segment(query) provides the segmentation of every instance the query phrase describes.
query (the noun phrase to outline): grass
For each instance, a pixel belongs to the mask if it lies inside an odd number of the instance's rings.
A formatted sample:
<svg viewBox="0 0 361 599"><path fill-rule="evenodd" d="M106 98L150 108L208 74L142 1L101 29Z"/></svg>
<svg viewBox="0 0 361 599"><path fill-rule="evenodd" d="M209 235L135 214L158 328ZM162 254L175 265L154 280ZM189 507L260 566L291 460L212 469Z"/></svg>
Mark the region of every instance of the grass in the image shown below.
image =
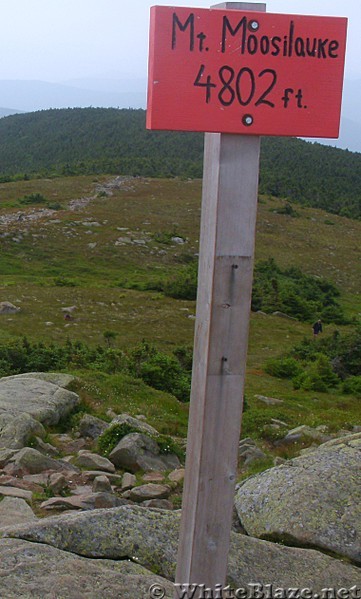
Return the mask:
<svg viewBox="0 0 361 599"><path fill-rule="evenodd" d="M145 339L156 344L162 351L170 351L176 346L193 344L195 302L167 298L157 290L158 283L194 258L198 251L201 181L126 179L126 184L108 196L95 187L107 177L70 177L0 184L0 218L19 211L26 216L38 208L19 204L19 198L39 192L50 201L58 203L64 208L37 220L24 218L0 225L0 301L9 301L22 308L18 314L0 316L0 340L25 334L32 340L64 343L67 339L83 341L91 345L105 344L104 332L112 332L114 347L128 348ZM341 290L341 302L349 317L361 318L360 271L361 267L360 252L361 223L314 209L297 206L298 218L276 213L285 202L264 196L259 201L256 247L256 261L273 256L281 268L297 266L307 273L328 278ZM313 393L294 391L290 382L269 377L263 370L266 360L288 350L305 336L311 337L310 324L257 313L251 315L251 321L246 383L246 393L250 409L244 415L243 436L250 435L264 442L263 429L273 417L285 421L290 428L302 424L325 424L333 431L359 424L359 402L353 397L332 393ZM186 434L187 408L170 395L151 389L141 382L122 375L105 375L83 372L77 389L88 409L104 417L108 408L133 414L143 413L160 432L182 437ZM267 407L254 397L258 394L280 398L284 404ZM95 199L78 210L69 210L68 201L91 196ZM62 308L77 305L72 322L65 321ZM183 244L171 243L172 233L187 241ZM336 326L326 325L324 335L332 334ZM291 450L284 448L284 455Z"/></svg>

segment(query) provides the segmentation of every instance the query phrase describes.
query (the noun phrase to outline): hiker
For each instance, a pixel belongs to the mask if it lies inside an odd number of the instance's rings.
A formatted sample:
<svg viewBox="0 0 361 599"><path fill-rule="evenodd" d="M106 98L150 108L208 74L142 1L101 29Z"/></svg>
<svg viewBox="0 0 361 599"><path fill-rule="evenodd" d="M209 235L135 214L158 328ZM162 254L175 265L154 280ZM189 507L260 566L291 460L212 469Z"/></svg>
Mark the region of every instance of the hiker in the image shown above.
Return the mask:
<svg viewBox="0 0 361 599"><path fill-rule="evenodd" d="M319 333L322 333L322 325L321 318L314 323L312 327L313 331L313 334L315 338Z"/></svg>

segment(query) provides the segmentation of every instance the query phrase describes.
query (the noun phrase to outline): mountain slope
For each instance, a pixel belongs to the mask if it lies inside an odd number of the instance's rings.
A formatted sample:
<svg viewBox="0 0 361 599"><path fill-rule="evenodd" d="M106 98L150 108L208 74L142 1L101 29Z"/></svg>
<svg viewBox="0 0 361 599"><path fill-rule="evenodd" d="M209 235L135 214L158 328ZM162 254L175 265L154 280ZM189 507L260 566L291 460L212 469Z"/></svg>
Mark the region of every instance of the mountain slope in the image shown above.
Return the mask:
<svg viewBox="0 0 361 599"><path fill-rule="evenodd" d="M52 174L74 174L111 173L163 177L202 177L203 135L191 133L159 132L147 131L145 127L145 112L140 109L118 109L88 108L49 110L26 114L14 115L0 120L0 177L4 180L19 173L48 175ZM260 191L308 205L325 209L338 214L359 218L361 214L361 154L291 138L263 138L262 143Z"/></svg>

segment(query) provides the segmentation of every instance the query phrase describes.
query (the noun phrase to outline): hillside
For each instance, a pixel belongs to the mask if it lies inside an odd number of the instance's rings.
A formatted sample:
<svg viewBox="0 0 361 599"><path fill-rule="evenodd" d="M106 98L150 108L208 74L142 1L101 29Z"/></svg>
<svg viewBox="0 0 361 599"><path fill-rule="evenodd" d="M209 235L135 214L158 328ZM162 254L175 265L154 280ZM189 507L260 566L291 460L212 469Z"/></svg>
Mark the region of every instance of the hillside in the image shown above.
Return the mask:
<svg viewBox="0 0 361 599"><path fill-rule="evenodd" d="M20 178L37 176L114 173L152 177L202 177L203 136L199 134L166 132L151 132L145 130L145 114L144 110L87 108L50 110L10 116L0 120L0 179L5 181L15 177ZM329 211L337 214L359 218L361 214L361 154L296 139L284 138L263 138L262 145L260 183L260 192Z"/></svg>
<svg viewBox="0 0 361 599"><path fill-rule="evenodd" d="M11 302L17 309L0 315L0 376L27 371L60 370L78 375L83 408L103 417L109 408L119 413L142 414L164 433L184 437L186 429L191 353L194 332L195 302L189 299L177 299L167 294L164 284L185 273L195 262L198 251L201 187L201 180L159 179L100 176L92 175L0 183L0 302ZM359 349L347 335L354 334L361 314L360 273L360 252L361 222L327 213L319 209L297 206L297 214L290 213L284 200L261 194L259 202L256 248L256 269L265 275L266 293L261 293L264 304L252 313L246 382L246 409L243 424L243 436L258 439L267 456L257 467L269 467L274 455L288 458L304 447L303 443L281 447L272 445L280 434L301 424L326 426L330 432L359 425ZM321 339L313 340L310 319L318 315L319 306L313 303L318 283L324 281L322 285L330 306L344 311L346 322L326 321ZM354 366L349 379L353 386L344 392L343 382L332 373L329 361L335 357L335 351L352 358ZM272 312L280 306L297 310L306 305L295 300L294 281L299 280L307 296L311 291L310 315L305 312L290 318ZM281 371L295 375L295 345L311 358L304 366L305 377L294 380L274 376ZM266 406L261 397L277 398L281 403ZM267 273L263 264L271 258L275 261ZM287 424L274 431L274 420ZM320 383L317 369L321 369L324 379ZM291 355L279 363L279 355ZM303 277L313 275L313 284ZM255 299L259 307L259 285ZM333 285L339 294L334 300Z"/></svg>

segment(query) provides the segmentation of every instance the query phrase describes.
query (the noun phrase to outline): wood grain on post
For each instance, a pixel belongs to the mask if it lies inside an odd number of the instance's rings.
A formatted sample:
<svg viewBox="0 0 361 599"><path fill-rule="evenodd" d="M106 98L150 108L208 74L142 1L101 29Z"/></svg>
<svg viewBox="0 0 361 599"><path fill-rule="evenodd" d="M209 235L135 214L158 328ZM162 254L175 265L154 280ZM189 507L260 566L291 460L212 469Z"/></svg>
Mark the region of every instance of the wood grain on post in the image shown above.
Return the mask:
<svg viewBox="0 0 361 599"><path fill-rule="evenodd" d="M212 589L225 584L237 467L248 338L253 271L259 168L260 137L210 133L205 136L199 275L192 385L180 538L176 577L177 584L203 584ZM211 8L265 11L265 4L226 2Z"/></svg>

